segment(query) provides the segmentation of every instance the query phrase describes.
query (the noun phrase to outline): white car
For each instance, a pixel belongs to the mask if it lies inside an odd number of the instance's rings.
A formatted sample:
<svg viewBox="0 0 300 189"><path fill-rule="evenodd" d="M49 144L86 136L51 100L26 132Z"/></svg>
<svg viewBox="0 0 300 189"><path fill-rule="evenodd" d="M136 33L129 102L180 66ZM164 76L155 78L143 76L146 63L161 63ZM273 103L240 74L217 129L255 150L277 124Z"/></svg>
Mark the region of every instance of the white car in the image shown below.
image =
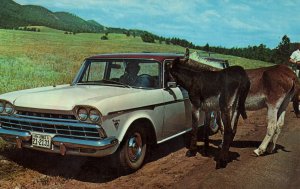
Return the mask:
<svg viewBox="0 0 300 189"><path fill-rule="evenodd" d="M163 142L185 133L191 129L192 120L191 115L191 105L186 91L178 87L171 82L166 82L164 65L177 57L183 58L183 55L175 54L168 54L141 53L137 54L105 54L86 58L72 84L37 88L13 92L0 95L0 136L6 141L14 144L19 148L28 148L48 152L59 153L63 155L76 155L100 157L114 154L124 170L131 171L138 170L142 166L149 145ZM130 77L130 65L138 69L137 76ZM204 117L201 113L201 124L204 124Z"/></svg>

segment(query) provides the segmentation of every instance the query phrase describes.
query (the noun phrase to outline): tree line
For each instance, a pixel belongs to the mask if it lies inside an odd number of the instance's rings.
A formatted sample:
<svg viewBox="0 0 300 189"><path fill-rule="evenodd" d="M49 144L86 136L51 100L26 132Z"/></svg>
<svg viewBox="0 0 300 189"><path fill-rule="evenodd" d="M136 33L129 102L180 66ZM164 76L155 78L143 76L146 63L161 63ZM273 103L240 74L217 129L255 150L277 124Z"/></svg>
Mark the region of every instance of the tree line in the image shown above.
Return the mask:
<svg viewBox="0 0 300 189"><path fill-rule="evenodd" d="M154 43L157 41L160 43L162 43L182 46L182 47L195 49L204 51L212 53L216 53L237 56L252 59L275 63L278 64L287 64L290 56L295 49L296 51L297 43L292 43L287 35L283 36L281 41L276 48L272 49L268 48L263 44L256 46L250 46L242 48L235 47L231 48L227 48L219 46L217 47L211 46L207 43L206 45L202 46L198 46L184 39L174 38L167 38L155 35L147 32L141 35L141 39L145 42Z"/></svg>
<svg viewBox="0 0 300 189"><path fill-rule="evenodd" d="M29 31L36 32L40 32L40 29L38 28L32 27L28 27L24 26L26 27L17 27L12 29L16 30Z"/></svg>
<svg viewBox="0 0 300 189"><path fill-rule="evenodd" d="M201 50L223 54L232 55L246 58L258 60L275 63L278 64L288 64L288 61L290 56L293 51L297 49L297 43L292 43L287 35L284 35L278 45L273 50L265 46L267 45L261 44L257 46L250 46L243 48L235 48L213 47L209 47L208 43L203 47L199 49Z"/></svg>

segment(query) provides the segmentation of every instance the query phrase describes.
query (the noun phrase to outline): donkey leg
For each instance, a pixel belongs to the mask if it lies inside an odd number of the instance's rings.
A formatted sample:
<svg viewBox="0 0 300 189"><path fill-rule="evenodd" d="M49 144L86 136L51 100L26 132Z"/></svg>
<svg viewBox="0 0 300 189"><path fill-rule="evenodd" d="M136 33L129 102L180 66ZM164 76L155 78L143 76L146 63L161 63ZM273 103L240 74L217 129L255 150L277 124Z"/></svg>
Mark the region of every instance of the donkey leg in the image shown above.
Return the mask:
<svg viewBox="0 0 300 189"><path fill-rule="evenodd" d="M221 168L225 168L227 166L228 160L228 155L231 141L232 137L232 129L230 123L230 115L229 111L228 111L220 113L222 114L222 119L224 126L223 143L218 160L217 161L216 167L217 169Z"/></svg>
<svg viewBox="0 0 300 189"><path fill-rule="evenodd" d="M254 152L257 156L259 156L265 152L267 147L269 143L273 137L276 130L277 124L277 115L278 109L274 107L269 107L268 109L267 118L268 120L267 133L263 140L261 144Z"/></svg>
<svg viewBox="0 0 300 189"><path fill-rule="evenodd" d="M208 156L209 140L209 131L211 116L211 112L206 111L205 114L205 118L204 133L203 132L204 136L203 136L204 138L204 155L207 156Z"/></svg>
<svg viewBox="0 0 300 189"><path fill-rule="evenodd" d="M284 124L284 120L286 111L284 111L280 116L277 122L277 126L272 140L267 147L266 151L269 153L272 153L276 146L276 143L279 135Z"/></svg>
<svg viewBox="0 0 300 189"><path fill-rule="evenodd" d="M230 140L230 144L229 144L230 146L235 136L237 124L238 118L240 115L241 114L239 110L241 108L237 107L239 106L239 99L241 98L239 92L241 90L237 89L236 90L234 93L232 100L232 104L229 109L231 110L230 113L230 124L232 135Z"/></svg>
<svg viewBox="0 0 300 189"><path fill-rule="evenodd" d="M186 156L189 157L195 156L197 152L197 148L198 134L199 112L199 108L196 108L193 104L192 115L192 126L191 137L190 146L187 152L186 151Z"/></svg>
<svg viewBox="0 0 300 189"><path fill-rule="evenodd" d="M240 111L236 110L233 115L232 118L231 122L232 130L232 138L231 143L233 142L237 129L238 120L240 115Z"/></svg>
<svg viewBox="0 0 300 189"><path fill-rule="evenodd" d="M224 129L223 137L222 146L221 145L223 152L224 156L224 160L220 160L220 168L225 167L226 167L227 164L229 160L228 158L229 154L229 150L235 136L237 129L238 119L240 115L240 113L237 109L232 115L231 122L231 124L223 128L227 128L226 130ZM228 117L230 117L229 115ZM223 147L224 145L224 149ZM227 142L224 142L225 141Z"/></svg>
<svg viewBox="0 0 300 189"><path fill-rule="evenodd" d="M221 114L220 110L217 115L218 115L217 119L217 123L219 126L221 133L222 137L222 141L221 142L218 146L219 149L221 149L223 145L223 141L224 131L224 124L222 120Z"/></svg>

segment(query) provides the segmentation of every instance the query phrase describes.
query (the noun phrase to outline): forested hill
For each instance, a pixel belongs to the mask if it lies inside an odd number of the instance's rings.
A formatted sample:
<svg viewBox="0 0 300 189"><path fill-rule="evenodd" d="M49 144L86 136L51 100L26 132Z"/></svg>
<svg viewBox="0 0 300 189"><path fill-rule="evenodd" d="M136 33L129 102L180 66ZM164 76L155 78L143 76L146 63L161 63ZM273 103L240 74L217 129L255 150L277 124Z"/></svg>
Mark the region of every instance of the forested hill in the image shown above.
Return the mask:
<svg viewBox="0 0 300 189"><path fill-rule="evenodd" d="M53 12L45 8L40 6L28 5L21 5L11 0L0 0L0 28L14 28L22 26L36 25L41 26L46 26L57 29L61 30L77 32L100 32L104 30L104 26L94 21L86 21L79 17L75 15L69 13L63 12Z"/></svg>
<svg viewBox="0 0 300 189"><path fill-rule="evenodd" d="M41 6L29 5L21 5L17 3L12 0L0 0L0 28L12 29L24 26L45 26L56 29L61 30L75 32L93 32L91 33L100 32L108 32L125 33L129 31L133 32L137 35L144 33L144 31L138 30L129 30L121 28L115 28L105 27L92 19L87 21L73 14L65 12L53 12Z"/></svg>

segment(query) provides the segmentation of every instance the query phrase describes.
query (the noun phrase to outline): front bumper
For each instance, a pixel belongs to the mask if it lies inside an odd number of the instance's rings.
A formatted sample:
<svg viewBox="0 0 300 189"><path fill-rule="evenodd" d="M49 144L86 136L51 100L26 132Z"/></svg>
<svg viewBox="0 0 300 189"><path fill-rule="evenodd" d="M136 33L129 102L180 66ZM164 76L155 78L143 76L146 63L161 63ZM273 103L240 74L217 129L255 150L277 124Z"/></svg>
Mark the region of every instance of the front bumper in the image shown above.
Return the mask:
<svg viewBox="0 0 300 189"><path fill-rule="evenodd" d="M66 137L56 136L52 137L52 147L51 149L36 147L32 146L31 135L30 131L20 131L2 128L0 124L0 136L6 141L15 145L19 148L23 147L37 150L42 151L54 153L59 153L62 155L77 155L84 156L101 157L109 155L114 153L118 147L119 142L116 138L112 137L105 138L100 140L95 140L75 139Z"/></svg>

